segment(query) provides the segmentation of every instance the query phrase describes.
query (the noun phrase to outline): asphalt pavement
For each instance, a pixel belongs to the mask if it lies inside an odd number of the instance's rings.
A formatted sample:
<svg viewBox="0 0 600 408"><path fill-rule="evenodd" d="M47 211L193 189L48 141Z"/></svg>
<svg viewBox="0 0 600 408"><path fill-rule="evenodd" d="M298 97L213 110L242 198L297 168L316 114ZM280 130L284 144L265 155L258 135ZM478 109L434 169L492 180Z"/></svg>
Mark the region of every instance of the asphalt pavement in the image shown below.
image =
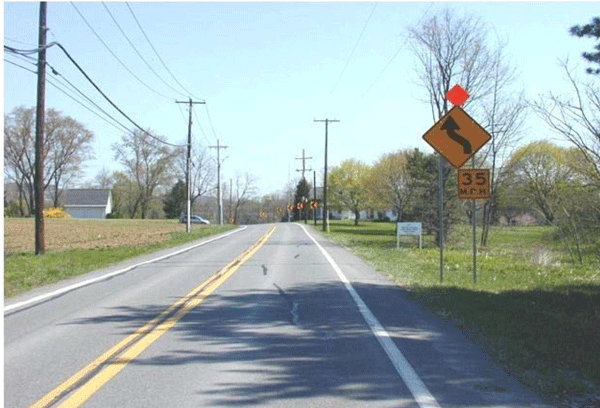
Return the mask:
<svg viewBox="0 0 600 408"><path fill-rule="evenodd" d="M344 249L323 239L318 232L300 224L253 225L217 239L211 238L177 249L193 248L168 257L176 249L166 250L13 298L5 306L5 407L55 406L114 407L213 407L228 406L321 407L543 407L541 400L507 375L458 330L406 298L405 293L392 282Z"/></svg>

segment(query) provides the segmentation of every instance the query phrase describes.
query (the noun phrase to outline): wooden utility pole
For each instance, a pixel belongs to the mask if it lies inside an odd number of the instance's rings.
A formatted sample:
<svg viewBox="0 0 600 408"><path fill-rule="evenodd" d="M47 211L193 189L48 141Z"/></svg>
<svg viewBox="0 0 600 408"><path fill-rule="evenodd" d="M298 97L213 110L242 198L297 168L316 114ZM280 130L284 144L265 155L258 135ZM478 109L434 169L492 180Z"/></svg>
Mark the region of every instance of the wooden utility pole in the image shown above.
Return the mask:
<svg viewBox="0 0 600 408"><path fill-rule="evenodd" d="M302 157L300 158L296 158L296 160L302 160L302 169L300 169L295 170L302 173L302 180L306 182L305 176L305 172L308 171L312 171L312 169L306 169L306 160L312 159L312 157L306 157L305 154L305 149L303 149L302 152ZM307 225L307 217L308 209L306 205L305 208L301 209L299 214L301 220L302 216L302 212L304 212L305 225L306 223ZM308 197L303 197L304 201L308 199ZM302 203L307 204L307 201Z"/></svg>
<svg viewBox="0 0 600 408"><path fill-rule="evenodd" d="M233 223L232 206L232 196L233 198L232 191L232 178L230 178L230 184L229 207L229 223Z"/></svg>
<svg viewBox="0 0 600 408"><path fill-rule="evenodd" d="M317 209L316 205L317 201L316 190L316 172L317 171L313 170L313 194L315 206L313 209L313 213L314 223L315 227L317 224L317 220L316 213Z"/></svg>
<svg viewBox="0 0 600 408"><path fill-rule="evenodd" d="M323 120L316 120L315 118L314 122L325 122L325 146L324 169L324 178L323 189L324 187L323 196L323 212L324 210L323 219L323 231L329 232L329 218L327 202L327 164L328 142L328 123L333 122L339 122L339 120L331 120L327 119Z"/></svg>
<svg viewBox="0 0 600 408"><path fill-rule="evenodd" d="M306 168L305 164L306 160L312 159L312 157L305 157L305 149L303 149L301 158L296 158L296 160L302 160L302 168L300 171L299 169L295 171L303 172L302 173L302 179L305 179L305 172L308 171L312 171L312 169L311 169L306 170Z"/></svg>
<svg viewBox="0 0 600 408"><path fill-rule="evenodd" d="M205 101L193 102L190 97L189 101L176 101L176 103L184 103L189 104L189 113L188 136L187 148L186 167L186 182L187 202L186 229L186 233L190 233L191 201L191 176L190 172L191 162L191 139L192 117L192 104L205 104Z"/></svg>
<svg viewBox="0 0 600 408"><path fill-rule="evenodd" d="M228 148L228 146L219 145L221 144L217 138L217 146L209 146L209 148L213 148L217 149L217 191L218 199L217 197L218 211L218 217L219 225L223 225L223 215L222 200L221 193L220 170L221 165L220 156L220 150Z"/></svg>
<svg viewBox="0 0 600 408"><path fill-rule="evenodd" d="M44 210L44 158L43 154L44 140L45 106L45 78L46 56L46 26L47 2L40 2L39 31L38 73L36 118L34 180L35 214L35 255L43 255L45 251Z"/></svg>

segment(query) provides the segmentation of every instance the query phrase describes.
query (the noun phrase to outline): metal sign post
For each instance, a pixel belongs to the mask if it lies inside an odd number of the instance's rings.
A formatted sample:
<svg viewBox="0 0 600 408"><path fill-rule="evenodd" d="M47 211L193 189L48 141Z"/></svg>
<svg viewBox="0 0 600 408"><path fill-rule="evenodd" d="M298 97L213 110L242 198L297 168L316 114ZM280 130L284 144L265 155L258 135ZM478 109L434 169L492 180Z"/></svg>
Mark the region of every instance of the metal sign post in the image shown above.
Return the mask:
<svg viewBox="0 0 600 408"><path fill-rule="evenodd" d="M455 105L452 109L439 120L423 135L423 139L435 149L440 155L440 190L439 194L440 218L439 222L440 230L440 281L443 282L444 263L443 250L444 233L443 222L443 198L442 157L458 170L458 198L472 199L473 247L473 280L477 281L476 268L476 211L475 198L490 198L490 178L488 169L474 169L475 165L474 154L491 139L491 135L472 118L460 107L469 97L468 93L457 84L445 94L446 98ZM472 157L473 169L460 169L466 162Z"/></svg>

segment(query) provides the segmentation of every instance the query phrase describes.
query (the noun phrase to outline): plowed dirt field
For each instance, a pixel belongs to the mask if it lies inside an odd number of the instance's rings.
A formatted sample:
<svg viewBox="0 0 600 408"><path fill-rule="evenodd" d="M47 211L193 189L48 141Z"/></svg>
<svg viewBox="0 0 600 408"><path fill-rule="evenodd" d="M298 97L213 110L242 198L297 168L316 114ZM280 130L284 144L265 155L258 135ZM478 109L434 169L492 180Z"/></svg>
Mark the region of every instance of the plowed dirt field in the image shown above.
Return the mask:
<svg viewBox="0 0 600 408"><path fill-rule="evenodd" d="M179 231L185 231L185 224L181 224L174 220L139 220L105 219L101 220L59 219L45 219L45 236L46 250L62 250L74 248L82 248L80 249L114 247L126 245L141 246L162 241L170 238L172 232ZM4 218L4 250L6 255L22 252L34 252L34 218ZM199 228L197 225L192 228Z"/></svg>

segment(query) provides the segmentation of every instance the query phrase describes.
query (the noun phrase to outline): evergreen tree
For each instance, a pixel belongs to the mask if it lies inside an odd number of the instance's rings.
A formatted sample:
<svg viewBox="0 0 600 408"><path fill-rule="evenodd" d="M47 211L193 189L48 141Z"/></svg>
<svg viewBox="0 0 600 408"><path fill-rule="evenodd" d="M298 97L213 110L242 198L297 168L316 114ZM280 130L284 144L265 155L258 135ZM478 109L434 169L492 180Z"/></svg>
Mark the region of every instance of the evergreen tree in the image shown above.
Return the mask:
<svg viewBox="0 0 600 408"><path fill-rule="evenodd" d="M168 196L163 200L164 205L163 209L168 219L178 218L181 213L186 211L186 185L184 181L179 180L172 189Z"/></svg>
<svg viewBox="0 0 600 408"><path fill-rule="evenodd" d="M600 17L595 17L590 24L582 26L577 25L570 28L570 34L579 37L588 37L595 38L600 41ZM593 47L597 52L590 53L586 52L583 53L582 56L591 63L600 64L600 42ZM600 74L600 68L598 69L587 68L587 72L593 74Z"/></svg>
<svg viewBox="0 0 600 408"><path fill-rule="evenodd" d="M294 205L293 214L294 221L304 219L307 213L311 187L308 183L304 177L297 185L294 200ZM297 207L299 202L304 204L304 209L300 211Z"/></svg>

